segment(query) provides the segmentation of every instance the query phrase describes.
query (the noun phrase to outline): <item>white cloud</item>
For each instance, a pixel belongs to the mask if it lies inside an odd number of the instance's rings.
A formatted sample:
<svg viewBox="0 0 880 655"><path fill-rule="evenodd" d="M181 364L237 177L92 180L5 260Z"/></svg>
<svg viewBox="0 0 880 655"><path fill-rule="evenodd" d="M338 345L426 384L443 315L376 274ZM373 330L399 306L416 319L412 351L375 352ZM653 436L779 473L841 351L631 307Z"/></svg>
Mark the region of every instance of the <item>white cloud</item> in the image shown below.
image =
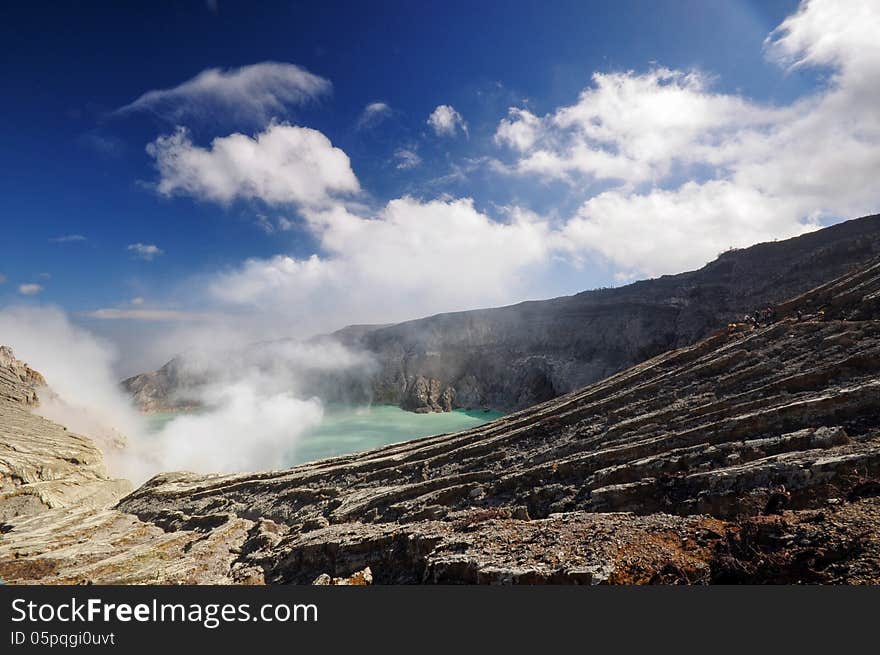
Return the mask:
<svg viewBox="0 0 880 655"><path fill-rule="evenodd" d="M365 210L339 200L360 188L347 156L317 131L277 124L252 138L237 134L215 140L210 148L196 148L182 132L155 146L163 193L185 192L209 201L227 203L237 198L255 198L274 206L294 205L304 220L295 224L315 237L315 255L257 258L194 283L208 310L223 319L223 327L253 339L325 331L350 322L395 321L437 312L485 306L558 292L545 282L589 259L609 260L618 281L698 267L727 248L796 235L815 228L825 216L853 216L876 211L880 198L875 178L880 166L880 115L876 111L880 68L870 68L863 41L857 50L847 49L834 33L823 35L837 46L811 58L835 66L827 84L815 93L783 107L766 106L739 95L716 92L706 74L657 68L645 73L598 74L576 102L541 116L516 107L500 122L495 137L513 159L506 164L485 158L471 161L523 174L571 180L573 194L592 180L602 180L603 192L583 191L576 209L566 216L540 217L512 206L490 215L468 199L396 199L377 210ZM767 53L794 65L815 53L803 33L812 24L810 11L833 11L833 4L814 2L774 34ZM400 149L394 158L403 165L413 160ZM283 229L281 219L265 218L272 230ZM464 170L456 163L452 175L461 177Z"/></svg>
<svg viewBox="0 0 880 655"><path fill-rule="evenodd" d="M0 275L0 284L4 284L7 280L7 278L5 275L1 274Z"/></svg>
<svg viewBox="0 0 880 655"><path fill-rule="evenodd" d="M714 180L701 184L689 182L674 190L658 190L645 194L614 190L603 192L584 203L575 216L567 222L562 232L562 247L577 259L585 253L597 252L617 264L627 278L640 274L654 276L691 269L704 263L730 247L743 247L777 238L789 238L819 227L814 223L802 223L791 218L793 208L784 200L767 198L757 190L739 188L726 180Z"/></svg>
<svg viewBox="0 0 880 655"><path fill-rule="evenodd" d="M871 0L858 0L842 3L832 0L810 0L801 3L797 12L786 18L780 26L768 37L766 44L770 54L784 64L792 66L828 66L838 69L840 75L847 77L862 77L862 81L870 84L880 65L880 49L877 39L878 6Z"/></svg>
<svg viewBox="0 0 880 655"><path fill-rule="evenodd" d="M417 167L421 164L421 158L415 150L410 148L398 148L394 154L394 158L396 161L396 168L399 170L405 170Z"/></svg>
<svg viewBox="0 0 880 655"><path fill-rule="evenodd" d="M306 212L309 226L326 254L302 259L286 256L249 260L240 269L216 276L210 288L211 295L223 305L252 307L254 311L290 313L289 329L295 324L306 331L332 328L354 317L363 321L384 321L414 317L425 313L504 302L521 297L530 286L529 267L542 265L548 253L548 225L540 219L524 212L512 211L506 222L498 222L476 209L470 199L423 202L408 197L391 201L375 216L363 217L339 206L324 211Z"/></svg>
<svg viewBox="0 0 880 655"><path fill-rule="evenodd" d="M437 136L454 136L458 129L467 134L468 130L467 125L462 116L451 105L438 105L429 116L426 122L434 131Z"/></svg>
<svg viewBox="0 0 880 655"><path fill-rule="evenodd" d="M143 297L133 297L129 302L133 305L140 305L144 304L145 301Z"/></svg>
<svg viewBox="0 0 880 655"><path fill-rule="evenodd" d="M154 244L135 243L127 245L126 250L132 253L136 257L145 261L151 261L157 257L162 255L165 252Z"/></svg>
<svg viewBox="0 0 880 655"><path fill-rule="evenodd" d="M542 118L516 107L498 124L495 141L514 150L514 161L495 170L569 181L573 186L597 180L612 188L586 200L564 231L570 252L598 253L624 269L623 273L669 273L700 265L728 247L792 236L816 227L819 218L855 216L875 212L880 204L880 189L875 182L880 166L880 44L875 35L880 29L880 5L870 2L848 3L814 0L806 2L767 39L767 54L786 66L824 66L833 72L825 87L786 106L763 105L740 95L714 92L711 78L702 73L657 68L646 73L597 73L574 105L561 107Z"/></svg>
<svg viewBox="0 0 880 655"><path fill-rule="evenodd" d="M78 234L71 234L69 235L64 235L57 237L48 239L51 243L64 243L83 242L88 240L85 236Z"/></svg>
<svg viewBox="0 0 880 655"><path fill-rule="evenodd" d="M378 101L367 104L361 114L357 122L358 129L367 129L377 125L392 114L392 109L387 103Z"/></svg>
<svg viewBox="0 0 880 655"><path fill-rule="evenodd" d="M202 199L226 204L236 199L260 199L269 204L286 203L309 205L326 203L332 194L350 194L359 191L359 184L352 170L348 156L319 131L285 124L273 124L252 138L238 133L214 139L208 149L194 145L185 130L179 129L173 134L161 137L147 147L148 153L155 158L160 175L158 191L165 195L183 193Z"/></svg>
<svg viewBox="0 0 880 655"><path fill-rule="evenodd" d="M171 88L148 91L129 104L118 109L115 114L123 114L138 111L148 111L174 122L181 122L185 117L214 118L230 117L262 124L273 118L284 118L288 107L301 104L330 93L332 86L329 81L293 64L273 62L265 62L226 70L214 68L203 71L191 79Z"/></svg>
<svg viewBox="0 0 880 655"><path fill-rule="evenodd" d="M509 145L519 151L527 151L534 145L539 135L541 123L540 119L526 109L511 107L509 111L509 119L501 119L495 135L496 143Z"/></svg>
<svg viewBox="0 0 880 655"><path fill-rule="evenodd" d="M24 283L18 286L19 293L23 295L28 296L36 295L43 291L43 286L39 284L35 283Z"/></svg>
<svg viewBox="0 0 880 655"><path fill-rule="evenodd" d="M566 178L573 173L634 183L658 180L668 174L675 163L691 163L699 159L707 147L711 148L739 128L748 125L759 127L780 116L780 112L758 107L739 97L711 93L709 79L698 71L684 72L658 68L644 74L626 73L593 74L593 85L582 92L576 104L560 108L542 120L524 109L510 108L510 118L500 121L495 137L497 142L512 146L523 154L517 164L519 172Z"/></svg>

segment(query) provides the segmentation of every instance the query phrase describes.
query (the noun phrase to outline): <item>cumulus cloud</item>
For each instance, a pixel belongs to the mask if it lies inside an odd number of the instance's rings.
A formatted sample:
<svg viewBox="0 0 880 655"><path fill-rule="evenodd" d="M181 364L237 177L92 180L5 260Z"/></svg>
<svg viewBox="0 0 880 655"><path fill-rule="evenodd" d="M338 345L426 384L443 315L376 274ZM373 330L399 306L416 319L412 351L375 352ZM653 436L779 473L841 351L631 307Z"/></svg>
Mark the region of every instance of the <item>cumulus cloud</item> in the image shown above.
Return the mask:
<svg viewBox="0 0 880 655"><path fill-rule="evenodd" d="M149 91L116 111L117 115L143 111L148 111L173 122L179 122L189 117L208 118L231 118L262 124L273 118L284 118L289 107L302 104L330 93L332 86L329 81L293 64L273 62L262 63L230 69L211 68L174 87Z"/></svg>
<svg viewBox="0 0 880 655"><path fill-rule="evenodd" d="M417 167L421 164L421 158L415 150L410 148L398 148L394 153L394 159L396 162L396 168L399 170L405 170Z"/></svg>
<svg viewBox="0 0 880 655"><path fill-rule="evenodd" d="M713 93L710 89L710 78L696 71L686 72L657 68L644 74L626 73L596 73L593 77L593 86L583 91L574 105L562 107L542 119L523 109L510 108L509 118L501 121L495 133L496 142L511 146L523 154L516 164L520 172L565 178L575 173L633 183L657 180L668 174L675 162L690 163L704 156L706 149L714 146L743 126L760 126L781 117L782 112L760 108L739 97Z"/></svg>
<svg viewBox="0 0 880 655"><path fill-rule="evenodd" d="M770 54L787 66L830 66L838 69L839 74L845 77L860 77L863 83L870 84L880 64L880 48L877 43L876 34L878 15L877 5L869 0L858 0L843 5L832 0L807 0L802 2L797 11L786 19L768 38L766 44Z"/></svg>
<svg viewBox="0 0 880 655"><path fill-rule="evenodd" d="M870 84L857 89L865 71L846 84L847 60L867 58L862 41L856 53L838 45L820 60L836 67L835 77L815 94L783 107L765 106L742 96L714 92L711 78L700 72L655 68L646 73L599 73L574 103L542 116L514 107L498 126L495 142L514 152L513 171L579 181L589 178L605 181L602 192L585 197L569 216L541 217L517 207L502 208L493 215L477 208L471 199L394 199L374 212L344 204L329 193L317 194L324 202L306 202L292 191L297 185L281 184L269 193L265 184L251 184L248 194L271 204L296 203L304 220L298 225L314 237L318 247L311 257L283 255L252 259L208 279L206 294L219 309L264 325L282 325L293 333L322 331L350 321L393 321L435 312L496 304L549 292L537 282L552 266L574 266L599 257L612 262L617 279L670 273L700 266L728 248L797 235L818 227L830 215L853 216L876 210L880 192L872 181L880 164L880 128L874 102L855 103L853 94L877 93ZM805 58L800 31L804 14L834 6L814 1L777 31L768 45L769 55L797 66ZM302 185L312 190L325 186L322 174L309 170ZM452 107L437 124L457 126ZM414 160L402 148L395 158L406 167ZM249 172L265 166L255 156L246 159ZM345 157L346 179L357 182ZM218 193L206 196L222 203L229 198Z"/></svg>
<svg viewBox="0 0 880 655"><path fill-rule="evenodd" d="M459 129L467 135L468 130L467 125L460 113L449 105L438 105L429 116L426 122L438 136L454 136Z"/></svg>
<svg viewBox="0 0 880 655"><path fill-rule="evenodd" d="M392 109L387 103L378 101L367 104L358 119L357 124L358 129L367 129L377 125L392 114Z"/></svg>
<svg viewBox="0 0 880 655"><path fill-rule="evenodd" d="M530 288L529 267L542 264L548 253L549 227L543 220L526 212L512 211L505 221L498 221L476 209L471 199L421 201L409 197L393 200L374 215L362 216L341 206L306 213L308 227L317 238L325 254L302 258L281 255L269 258L249 260L238 269L217 275L210 286L210 295L223 305L252 307L254 311L289 312L288 329L326 329L354 316L366 321L384 321L408 318L424 313L485 305L517 299Z"/></svg>
<svg viewBox="0 0 880 655"><path fill-rule="evenodd" d="M24 283L19 285L18 290L21 295L30 296L36 295L43 291L43 286L39 284L35 283Z"/></svg>
<svg viewBox="0 0 880 655"><path fill-rule="evenodd" d="M703 184L689 182L674 190L659 189L647 194L615 190L603 192L585 202L563 228L561 246L576 260L591 252L597 252L617 264L623 280L644 274L652 276L692 269L731 247L744 247L778 238L791 237L819 227L815 222L792 220L792 208L785 199L768 199L757 190L740 188L726 180L712 180Z"/></svg>
<svg viewBox="0 0 880 655"><path fill-rule="evenodd" d="M138 242L138 243L130 244L125 248L136 257L145 261L151 261L157 257L163 255L164 251L154 244L146 244Z"/></svg>
<svg viewBox="0 0 880 655"><path fill-rule="evenodd" d="M333 194L350 194L359 191L359 184L352 170L348 156L318 130L284 124L273 124L253 137L238 133L214 139L208 149L193 144L186 130L180 128L173 134L159 138L147 146L147 151L155 160L160 176L158 191L165 195L180 193L224 204L240 199L258 199L270 204L285 203L312 205L325 203Z"/></svg>
<svg viewBox="0 0 880 655"><path fill-rule="evenodd" d="M859 32L850 38L834 4L818 0L806 4L770 36L766 53L785 66L824 65L831 71L826 84L812 94L784 106L770 106L736 94L717 92L712 77L699 71L679 71L658 67L644 72L598 73L574 103L540 116L525 108L512 108L498 125L494 139L510 158L505 169L521 175L568 180L575 194L588 187L570 214L541 217L520 208L478 209L470 199L402 197L370 211L345 201L360 188L347 156L318 131L278 124L253 137L235 134L217 139L207 149L193 145L184 131L160 140L151 148L161 172L160 192L184 193L223 204L238 198L258 199L276 209L293 205L303 219L295 224L316 239L315 255L256 258L198 281L200 297L229 326L258 338L329 330L348 322L401 320L435 312L477 307L555 293L540 281L585 261L608 260L617 279L676 272L700 266L728 248L798 235L835 216L853 216L876 211L880 196L874 180L880 164L880 115L876 111L880 74L874 43ZM439 132L462 129L463 122L453 108L442 105L433 113ZM417 162L415 149L400 148L393 159L404 168ZM865 11L859 20L876 25L875 11ZM281 223L266 216L265 229L282 230Z"/></svg>
<svg viewBox="0 0 880 655"><path fill-rule="evenodd" d="M513 162L500 170L581 184L585 181L600 181L611 189L586 199L565 230L570 249L599 253L627 271L652 274L668 273L699 265L726 248L773 238L787 238L819 226L819 219L871 214L880 204L880 190L873 181L880 169L880 43L874 36L880 28L880 6L872 2L839 3L828 0L806 1L767 38L767 55L787 67L822 66L832 73L825 87L786 106L768 106L736 94L715 92L712 77L698 71L680 71L659 67L647 72L597 73L575 103L540 117L516 107L498 125L494 140L514 153Z"/></svg>
<svg viewBox="0 0 880 655"><path fill-rule="evenodd" d="M526 109L510 107L508 118L501 120L495 134L495 142L501 144L506 144L521 152L528 151L535 143L538 138L541 127L541 120Z"/></svg>

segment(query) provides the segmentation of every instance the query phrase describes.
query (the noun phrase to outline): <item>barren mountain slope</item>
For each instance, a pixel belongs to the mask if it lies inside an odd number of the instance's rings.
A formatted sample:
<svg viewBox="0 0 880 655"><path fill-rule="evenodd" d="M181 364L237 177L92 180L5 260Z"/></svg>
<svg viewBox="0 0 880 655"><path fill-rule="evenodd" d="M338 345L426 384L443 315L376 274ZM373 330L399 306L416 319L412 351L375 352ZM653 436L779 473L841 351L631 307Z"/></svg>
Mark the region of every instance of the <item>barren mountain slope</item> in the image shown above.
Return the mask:
<svg viewBox="0 0 880 655"><path fill-rule="evenodd" d="M416 411L437 411L460 407L487 407L506 411L527 407L590 384L668 350L689 344L748 312L802 293L880 254L880 215L852 220L795 238L728 252L699 270L571 296L492 309L450 313L387 326L350 326L330 336L345 344L369 352L378 366L366 380L333 380L315 383L310 391L319 395L335 390L351 399L361 392L364 400L397 405ZM189 374L182 360L174 359L159 370L127 379L124 384L141 405L152 410L186 402L186 388L201 381Z"/></svg>
<svg viewBox="0 0 880 655"><path fill-rule="evenodd" d="M0 520L14 516L38 513L46 509L82 505L99 506L114 502L132 488L126 481L108 479L101 451L87 438L69 432L64 428L31 412L38 403L37 392L45 386L42 376L17 359L9 348L0 346Z"/></svg>
<svg viewBox="0 0 880 655"><path fill-rule="evenodd" d="M0 582L123 583L232 583L228 567L237 558L229 551L243 542L252 523L244 520L226 521L224 527L207 536L199 529L182 526L171 532L110 508L133 487L128 481L108 478L103 455L92 440L36 415L32 410L39 405L39 395L50 393L42 376L14 357L10 348L0 346ZM234 581L249 581L238 576Z"/></svg>
<svg viewBox="0 0 880 655"><path fill-rule="evenodd" d="M588 387L467 432L437 436L277 472L214 476L175 473L158 475L119 503L117 516L137 516L141 525L159 526L169 535L199 531L202 546L224 551L227 579L307 583L324 574L344 577L369 566L376 582L567 582L814 582L849 583L880 581L880 259L776 307L779 320L769 326L724 328L693 345L670 351ZM13 557L32 566L12 580L59 581L72 563L48 539L33 547L34 521L10 520L2 527L1 562ZM139 575L141 560L120 547L110 553L91 552L87 578L98 582ZM41 575L38 563L53 560L56 570ZM230 555L229 531L237 535Z"/></svg>

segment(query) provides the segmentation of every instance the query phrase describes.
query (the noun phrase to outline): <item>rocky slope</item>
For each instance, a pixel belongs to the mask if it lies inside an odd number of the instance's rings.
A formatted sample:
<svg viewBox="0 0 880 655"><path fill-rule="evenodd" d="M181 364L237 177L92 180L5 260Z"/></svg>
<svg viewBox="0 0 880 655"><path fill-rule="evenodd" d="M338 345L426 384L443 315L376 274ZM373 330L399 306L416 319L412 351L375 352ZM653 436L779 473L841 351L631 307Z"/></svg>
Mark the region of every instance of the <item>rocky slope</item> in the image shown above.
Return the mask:
<svg viewBox="0 0 880 655"><path fill-rule="evenodd" d="M81 583L95 581L107 583L212 583L249 582L246 576L231 577L229 567L237 557L229 551L246 538L251 521L233 520L206 536L200 526L178 526L173 532L111 508L133 488L128 481L109 478L101 451L90 438L68 432L65 428L35 414L40 395L51 394L42 376L17 359L8 347L0 347L0 582Z"/></svg>
<svg viewBox="0 0 880 655"><path fill-rule="evenodd" d="M336 381L348 397L386 403L417 411L446 411L450 409L483 407L507 411L527 407L585 386L670 349L687 345L746 313L803 292L880 253L880 214L835 225L797 238L724 253L718 259L696 271L639 282L618 288L590 291L572 296L485 310L451 313L388 326L352 326L331 335L343 344L369 353L376 363L367 380ZM187 403L187 389L198 385L199 379L186 375L183 360L174 360L158 371L130 378L123 383L144 408L156 409ZM332 392L333 386L317 377L312 393Z"/></svg>
<svg viewBox="0 0 880 655"><path fill-rule="evenodd" d="M318 579L371 577L377 583L639 583L782 582L879 583L880 571L880 258L777 306L778 321L758 327L742 324L726 327L689 346L674 349L577 391L462 433L427 438L277 472L209 476L179 473L158 475L88 524L63 512L7 520L0 528L0 575L12 581L50 582L69 581L192 580L194 570L210 570L210 580L308 583ZM144 558L150 540L187 546L182 562ZM207 564L192 569L193 556Z"/></svg>
<svg viewBox="0 0 880 655"><path fill-rule="evenodd" d="M72 506L103 506L117 500L132 487L127 481L109 479L101 452L89 439L69 432L61 426L34 414L32 410L38 403L37 391L46 388L42 376L17 359L9 348L0 346L0 521L14 516L28 515L52 508L64 508Z"/></svg>
<svg viewBox="0 0 880 655"><path fill-rule="evenodd" d="M638 282L618 288L589 291L572 296L493 309L445 314L350 335L340 334L344 341L374 354L380 369L373 379L374 400L413 409L420 407L436 411L457 407L486 407L506 411L523 408L590 384L665 351L689 344L730 321L770 304L775 304L845 272L850 266L880 254L880 216L871 216L830 227L801 237L729 252L697 271Z"/></svg>

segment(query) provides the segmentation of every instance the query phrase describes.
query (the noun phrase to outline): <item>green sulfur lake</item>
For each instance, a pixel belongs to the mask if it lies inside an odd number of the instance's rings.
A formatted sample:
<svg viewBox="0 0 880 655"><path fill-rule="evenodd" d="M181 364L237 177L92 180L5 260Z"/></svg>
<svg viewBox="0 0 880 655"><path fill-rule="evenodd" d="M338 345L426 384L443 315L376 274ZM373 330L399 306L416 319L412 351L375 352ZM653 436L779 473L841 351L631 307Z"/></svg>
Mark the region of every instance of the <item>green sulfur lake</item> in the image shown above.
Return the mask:
<svg viewBox="0 0 880 655"><path fill-rule="evenodd" d="M396 406L384 405L360 407L328 405L324 409L323 419L319 425L307 431L297 438L286 465L291 466L334 456L355 453L416 438L460 431L479 426L502 416L500 412L488 410L457 410L450 412L420 414L403 410ZM149 429L155 433L181 413L152 413L148 418Z"/></svg>

